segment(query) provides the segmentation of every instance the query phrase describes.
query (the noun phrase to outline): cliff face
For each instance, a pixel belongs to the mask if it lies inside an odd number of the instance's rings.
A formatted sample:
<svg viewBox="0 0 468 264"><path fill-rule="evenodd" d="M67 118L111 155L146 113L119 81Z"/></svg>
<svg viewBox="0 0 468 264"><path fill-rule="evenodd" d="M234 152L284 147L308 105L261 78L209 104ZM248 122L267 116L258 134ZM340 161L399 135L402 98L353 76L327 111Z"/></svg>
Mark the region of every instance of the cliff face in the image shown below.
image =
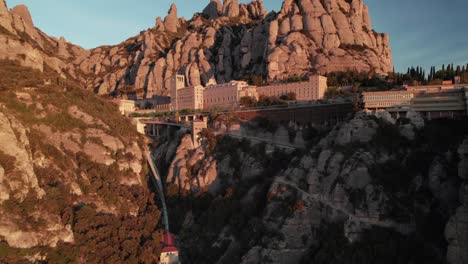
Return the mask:
<svg viewBox="0 0 468 264"><path fill-rule="evenodd" d="M229 260L238 263L365 263L370 260L376 263L444 263L446 258L452 263L463 263L466 249L465 202L464 186L458 178L465 175L466 159L464 140L468 134L468 127L459 121L435 121L425 122L416 113L410 113L407 118L396 120L383 113L376 117L361 113L352 119L337 125L324 134L304 129L302 133L316 136L307 138L310 147L303 151L285 152L277 150L271 153L265 145L251 145L249 141L218 137L213 149L213 140L207 137L204 149L186 150L191 147L188 137L181 139L179 145L171 143L161 149L162 153L170 153L165 163L167 167L170 212L174 231L178 233L184 258L195 262L224 263Z"/></svg>
<svg viewBox="0 0 468 264"><path fill-rule="evenodd" d="M197 13L188 21L178 18L177 7L172 5L165 19L157 17L155 26L115 46L105 46L90 50L86 50L66 42L63 38L57 39L48 36L36 28L26 7L20 6L8 11L3 1L0 7L0 47L0 58L20 60L23 65L42 70L45 64L64 76L79 80L86 88L101 94L107 94L119 91L136 91L147 96L168 94L169 78L176 73L185 74L188 85L206 84L210 82L224 83L234 79L246 79L254 77L261 77L269 81L282 80L292 76L301 76L309 73L354 70L385 74L392 69L392 61L388 35L376 33L372 30L367 7L361 0L329 0L325 1L313 0L284 1L281 12L267 14L261 0L257 0L247 4L236 1L211 1L202 13Z"/></svg>
<svg viewBox="0 0 468 264"><path fill-rule="evenodd" d="M132 89L143 89L148 95L157 94L168 94L168 79L175 73L184 74L189 85L206 84L210 82L224 83L234 79L246 79L255 76L261 76L269 81L282 80L292 76L300 76L316 71L323 73L335 71L355 70L385 74L392 69L392 59L388 35L376 33L372 30L367 7L361 0L349 1L321 1L317 0L285 1L280 12L267 14L262 1L258 0L247 4L239 4L235 1L225 1L223 5L218 1L211 1L201 14L195 14L193 18L187 22L177 19L177 10L173 4L164 22L158 17L155 27L146 31L116 47L93 50L90 59L84 61L85 68L92 69L100 76L94 80L93 85L99 93L108 93L128 86Z"/></svg>
<svg viewBox="0 0 468 264"><path fill-rule="evenodd" d="M117 107L79 88L59 87L52 84L44 85L42 81L57 73L44 73L10 62L0 61L0 143L0 245L2 249L0 262L11 263L22 263L26 257L31 261L45 261L51 263L96 263L105 258L115 263L126 260L151 262L160 249L159 237L155 233L160 215L146 181L146 165L142 153L145 147L145 142L128 120L120 116ZM12 80L27 80L27 88L13 87L7 83ZM126 235L118 235L118 229Z"/></svg>
<svg viewBox="0 0 468 264"><path fill-rule="evenodd" d="M43 71L44 67L48 67L64 77L83 80L82 73L76 72L75 62L79 61L85 58L89 55L89 51L67 42L62 38L58 39L49 36L35 27L30 13L27 7L23 5L17 6L8 11L5 1L0 1L0 59L16 61L20 62L22 66L29 67Z"/></svg>
<svg viewBox="0 0 468 264"><path fill-rule="evenodd" d="M462 183L460 189L460 195L459 202L461 205L457 209L455 214L447 224L445 232L447 240L449 244L447 256L448 263L453 264L460 264L468 262L468 186L467 182L468 178L468 136L460 147L459 146L458 152L460 156L460 160L458 166L459 175L463 182Z"/></svg>

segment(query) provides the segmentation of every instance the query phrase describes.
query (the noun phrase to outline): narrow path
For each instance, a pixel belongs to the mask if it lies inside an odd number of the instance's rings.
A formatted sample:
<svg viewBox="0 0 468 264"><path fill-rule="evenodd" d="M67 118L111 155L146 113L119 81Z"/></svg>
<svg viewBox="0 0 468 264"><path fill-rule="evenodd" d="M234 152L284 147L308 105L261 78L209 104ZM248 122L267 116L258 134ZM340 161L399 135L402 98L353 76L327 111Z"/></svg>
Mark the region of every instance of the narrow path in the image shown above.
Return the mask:
<svg viewBox="0 0 468 264"><path fill-rule="evenodd" d="M398 223L394 221L390 220L381 220L374 218L365 218L357 216L354 213L350 212L344 208L339 207L332 202L325 196L321 194L311 194L301 189L293 183L280 178L276 178L275 182L283 184L295 189L299 192L305 197L309 198L310 200L318 202L327 206L347 216L349 221L357 223L357 222L380 227L387 228L391 228L396 230L402 234L409 234L415 230L414 224L410 223Z"/></svg>

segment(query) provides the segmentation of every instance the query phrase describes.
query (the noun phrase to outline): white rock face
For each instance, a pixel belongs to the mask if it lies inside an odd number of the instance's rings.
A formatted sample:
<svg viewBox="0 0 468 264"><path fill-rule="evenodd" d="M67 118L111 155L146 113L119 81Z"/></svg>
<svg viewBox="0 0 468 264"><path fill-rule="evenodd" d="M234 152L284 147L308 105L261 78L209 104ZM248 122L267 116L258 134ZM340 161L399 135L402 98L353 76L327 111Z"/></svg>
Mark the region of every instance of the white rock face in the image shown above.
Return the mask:
<svg viewBox="0 0 468 264"><path fill-rule="evenodd" d="M368 8L359 0L351 2L329 0L325 1L311 0L301 0L299 1L284 1L279 17L281 22L280 33L287 42L292 32L304 31L308 39L312 41L315 45L308 45L303 41L298 42L299 45L309 47L305 52L306 56L315 57L317 62L315 67L324 72L336 71L346 69L359 68L359 71L363 70L368 71L372 69L380 73L386 73L391 70L392 62L388 40L388 36L378 34L371 30ZM283 62L285 70L270 64L276 62L274 52L269 52L269 79L283 79L287 76L283 73L290 71L301 74L306 73L309 66L295 63L295 59L290 59ZM281 49L290 56L296 52L292 46L280 44ZM340 47L346 53L338 57L328 52ZM316 51L318 47L322 51ZM356 60L356 56L362 58ZM297 43L298 38L294 37ZM358 51L357 47L361 47Z"/></svg>
<svg viewBox="0 0 468 264"><path fill-rule="evenodd" d="M39 201L45 194L44 190L39 187L37 178L34 172L33 165L35 162L32 157L30 150L29 140L26 134L26 130L18 120L1 112L0 113L0 148L2 155L13 157L14 163L7 166L14 166L12 171L5 172L4 167L0 164L0 204L5 201L14 198L20 201L24 200L28 194L32 193ZM12 216L10 211L3 211L3 207L0 211L0 235L10 246L18 248L29 248L37 246L48 246L55 247L59 240L72 243L74 238L71 228L62 225L60 217L32 211L25 213L34 219L43 221L44 225L44 230L40 231L26 231L25 227L17 223L17 217L26 217L24 216Z"/></svg>
<svg viewBox="0 0 468 264"><path fill-rule="evenodd" d="M354 119L342 126L338 132L336 140L336 143L340 145L345 145L351 143L357 142L361 143L365 143L369 142L373 138L377 131L376 130L378 126L376 122L372 120L365 117L365 115L357 115Z"/></svg>
<svg viewBox="0 0 468 264"><path fill-rule="evenodd" d="M417 129L421 129L425 124L425 122L421 115L417 112L413 111L408 111L407 113L407 117L410 121Z"/></svg>
<svg viewBox="0 0 468 264"><path fill-rule="evenodd" d="M58 242L62 241L66 243L74 243L74 237L70 226L65 226L61 223L61 219L57 216L42 216L39 218L45 222L46 228L40 232L28 231L24 231L24 226L18 226L18 224L10 220L8 215L0 215L0 234L11 247L18 248L31 248L39 246L56 247Z"/></svg>
<svg viewBox="0 0 468 264"><path fill-rule="evenodd" d="M5 155L12 157L14 157L15 177L11 174L4 175L3 184L0 180L0 185L5 189L9 189L9 195L14 197L22 201L31 191L35 192L40 199L44 194L44 191L39 187L37 178L34 172L32 156L30 152L29 140L26 135L26 131L19 121L11 117L7 117L4 113L0 112L0 143L0 151ZM8 180L8 187L4 185Z"/></svg>

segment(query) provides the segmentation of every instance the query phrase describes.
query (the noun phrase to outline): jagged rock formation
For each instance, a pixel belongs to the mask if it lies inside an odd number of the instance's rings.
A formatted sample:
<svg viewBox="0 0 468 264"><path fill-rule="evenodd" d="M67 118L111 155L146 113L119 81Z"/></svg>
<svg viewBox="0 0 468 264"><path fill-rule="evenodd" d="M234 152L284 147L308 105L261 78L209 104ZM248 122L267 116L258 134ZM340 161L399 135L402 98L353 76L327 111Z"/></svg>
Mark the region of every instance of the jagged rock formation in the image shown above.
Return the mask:
<svg viewBox="0 0 468 264"><path fill-rule="evenodd" d="M372 30L367 6L361 1L330 1L309 0L295 1L288 0L283 3L281 11L270 29L270 50L268 60L268 79L281 79L288 76L288 72L296 72L299 76L314 68L322 72L340 71L348 69L353 69L386 73L391 69L392 63L388 35L384 34L379 34ZM278 41L278 45L273 44Z"/></svg>
<svg viewBox="0 0 468 264"><path fill-rule="evenodd" d="M23 5L19 5L8 11L4 0L0 1L0 59L5 60L19 61L24 67L29 67L43 71L44 67L48 67L65 77L79 80L73 60L81 61L90 53L78 46L68 43L62 38L59 40L49 36L35 27L30 13L27 7ZM80 71L80 76L85 75Z"/></svg>
<svg viewBox="0 0 468 264"><path fill-rule="evenodd" d="M115 46L105 46L86 51L61 39L51 38L35 28L27 8L21 5L8 12L3 0L0 9L0 24L3 29L0 33L0 59L19 59L24 65L42 70L47 65L64 76L79 80L83 86L100 94L107 94L122 91L136 91L143 96L168 95L169 78L177 73L186 75L187 85L205 84L215 81L219 83L259 76L269 81L282 80L292 76L301 76L316 72L324 73L334 71L356 70L385 74L393 68L388 35L379 34L372 30L367 6L361 1L329 0L325 1L313 0L285 1L280 12L267 14L262 0L255 0L247 4L232 0L227 1L211 0L207 7L188 21L178 17L177 8L173 3L165 19L157 18L154 27Z"/></svg>
<svg viewBox="0 0 468 264"><path fill-rule="evenodd" d="M447 257L450 263L464 263L466 241L465 204L456 210L458 196L456 191L461 187L461 202L465 201L465 184L461 185L454 167L459 161L461 176L466 170L465 144L458 149L462 159L457 158L457 148L468 132L468 128L459 122L425 122L415 113L409 113L406 118L396 120L384 113L373 114L359 113L353 119L343 122L328 130L325 136L302 154L284 153L264 154L268 147L228 138L218 138L214 152L205 152L211 148L193 150L189 135L166 143L158 148L167 179L168 188L176 198L169 199L178 223L175 228L179 233L183 256L196 262L222 263L228 259L238 263L363 263L370 257L376 262L443 263ZM280 126L274 134L288 138L288 131ZM448 221L445 234L450 244L449 249L445 248L444 227ZM440 142L442 135L453 133L453 137ZM259 128L257 137L263 137L268 134ZM457 212L449 222L450 214ZM212 250L206 254L207 246ZM307 128L301 131L307 135ZM334 254L338 250L345 253Z"/></svg>
<svg viewBox="0 0 468 264"><path fill-rule="evenodd" d="M169 32L176 33L179 27L180 27L180 23L177 12L177 8L175 4L172 4L168 13L168 14L165 19L164 22L165 29Z"/></svg>
<svg viewBox="0 0 468 264"><path fill-rule="evenodd" d="M7 7L5 0L1 0L0 3L0 26L6 30L8 32L12 32L13 30L12 26L11 25L10 15L9 15Z"/></svg>
<svg viewBox="0 0 468 264"><path fill-rule="evenodd" d="M460 201L461 205L457 210L455 215L451 218L446 227L445 233L447 240L449 243L447 255L447 260L449 264L457 264L468 263L468 138L466 138L464 142L460 147L458 151L460 158L458 169L459 175L463 182L460 189Z"/></svg>
<svg viewBox="0 0 468 264"><path fill-rule="evenodd" d="M210 2L207 7L203 10L203 14L209 18L211 19L215 19L219 17L222 13L223 11L223 4L222 6L221 0L210 0Z"/></svg>
<svg viewBox="0 0 468 264"><path fill-rule="evenodd" d="M102 67L102 61L118 61L124 58L110 58L106 55L97 61L93 59L89 63L96 66L104 76L95 80L91 85L101 93L108 93L128 86L132 89L144 89L148 97L154 94L167 94L168 81L174 72L185 74L188 85L206 84L211 80L223 83L235 79L246 79L253 75L262 76L271 81L286 79L293 75L302 76L314 71L325 72L350 70L371 71L384 74L392 68L391 51L389 45L388 35L375 33L371 28L368 9L360 0L350 3L343 1L285 1L280 13L267 15L262 0L257 0L247 4L240 4L236 1L225 1L223 5L218 1L211 1L203 11L203 16L197 14L185 25L175 18L174 5L164 21L164 28L159 21L156 27L133 39L134 44L120 45L120 49L131 46L136 48L129 60L130 66L125 65L126 70L120 70L110 75ZM182 27L177 37L170 39L162 37L154 32L167 36L176 31L177 20ZM149 58L146 54L160 54L153 58ZM154 45L145 45L150 41ZM171 21L169 29L167 21ZM156 51L148 50L155 47Z"/></svg>
<svg viewBox="0 0 468 264"><path fill-rule="evenodd" d="M172 184L176 184L180 186L182 191L193 191L195 192L208 189L216 179L217 173L217 165L215 160L211 157L207 157L204 150L201 148L197 148L193 153L193 143L190 135L185 135L181 137L179 146L175 150L175 155L169 169L169 174L167 175L166 182ZM189 176L191 168L196 166L203 166L205 169L199 171L196 177L190 178ZM171 153L164 152L165 148L161 148L159 151L160 156L166 155L170 157Z"/></svg>

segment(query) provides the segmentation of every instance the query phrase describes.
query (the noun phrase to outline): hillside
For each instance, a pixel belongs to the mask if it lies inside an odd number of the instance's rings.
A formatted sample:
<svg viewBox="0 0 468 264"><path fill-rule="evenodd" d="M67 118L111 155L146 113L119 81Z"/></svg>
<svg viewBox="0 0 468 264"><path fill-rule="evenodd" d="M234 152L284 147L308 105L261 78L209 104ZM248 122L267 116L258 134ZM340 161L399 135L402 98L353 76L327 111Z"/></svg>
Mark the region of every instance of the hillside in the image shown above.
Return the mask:
<svg viewBox="0 0 468 264"><path fill-rule="evenodd" d="M234 79L262 79L271 82L304 75L311 72L326 72L354 70L384 74L392 70L392 59L388 35L377 33L372 29L367 6L360 0L347 1L343 0L285 0L279 12L266 13L262 0L255 0L248 4L239 4L237 0L211 1L203 12L197 13L188 21L178 17L177 7L172 5L165 19L157 18L155 26L115 46L105 46L87 50L67 42L63 38L55 39L35 28L27 7L19 6L9 11L3 0L0 3L0 59L20 60L23 65L42 70L45 64L64 77L76 79L82 86L101 94L108 94L120 91L134 91L147 96L168 94L169 78L176 73L185 74L188 85L206 84L210 82L224 83Z"/></svg>
<svg viewBox="0 0 468 264"><path fill-rule="evenodd" d="M308 147L297 151L271 150L264 144L253 145L248 141L205 133L203 147L193 150L189 135L181 135L175 140L160 143L155 151L159 153L160 169L167 175L168 197L173 229L178 235L183 262L202 263L307 263L360 264L364 263L401 264L415 263L436 264L444 263L457 264L468 263L468 241L467 230L468 194L466 186L468 158L468 128L466 120L443 120L425 121L416 114L396 120L387 115L376 116L360 112L355 117L325 129L305 128L301 131ZM288 137L288 130L279 126L269 130L256 128L257 137Z"/></svg>
<svg viewBox="0 0 468 264"><path fill-rule="evenodd" d="M39 261L50 263L97 263L103 259L116 263L123 261L134 263L154 260L161 248L157 231L160 214L147 184L147 169L142 153L145 149L146 142L135 130L128 120L120 116L117 107L76 86L72 82L48 83L43 81L60 79L56 72L46 66L43 72L22 66L12 61L0 61L0 174L0 263L19 263Z"/></svg>

